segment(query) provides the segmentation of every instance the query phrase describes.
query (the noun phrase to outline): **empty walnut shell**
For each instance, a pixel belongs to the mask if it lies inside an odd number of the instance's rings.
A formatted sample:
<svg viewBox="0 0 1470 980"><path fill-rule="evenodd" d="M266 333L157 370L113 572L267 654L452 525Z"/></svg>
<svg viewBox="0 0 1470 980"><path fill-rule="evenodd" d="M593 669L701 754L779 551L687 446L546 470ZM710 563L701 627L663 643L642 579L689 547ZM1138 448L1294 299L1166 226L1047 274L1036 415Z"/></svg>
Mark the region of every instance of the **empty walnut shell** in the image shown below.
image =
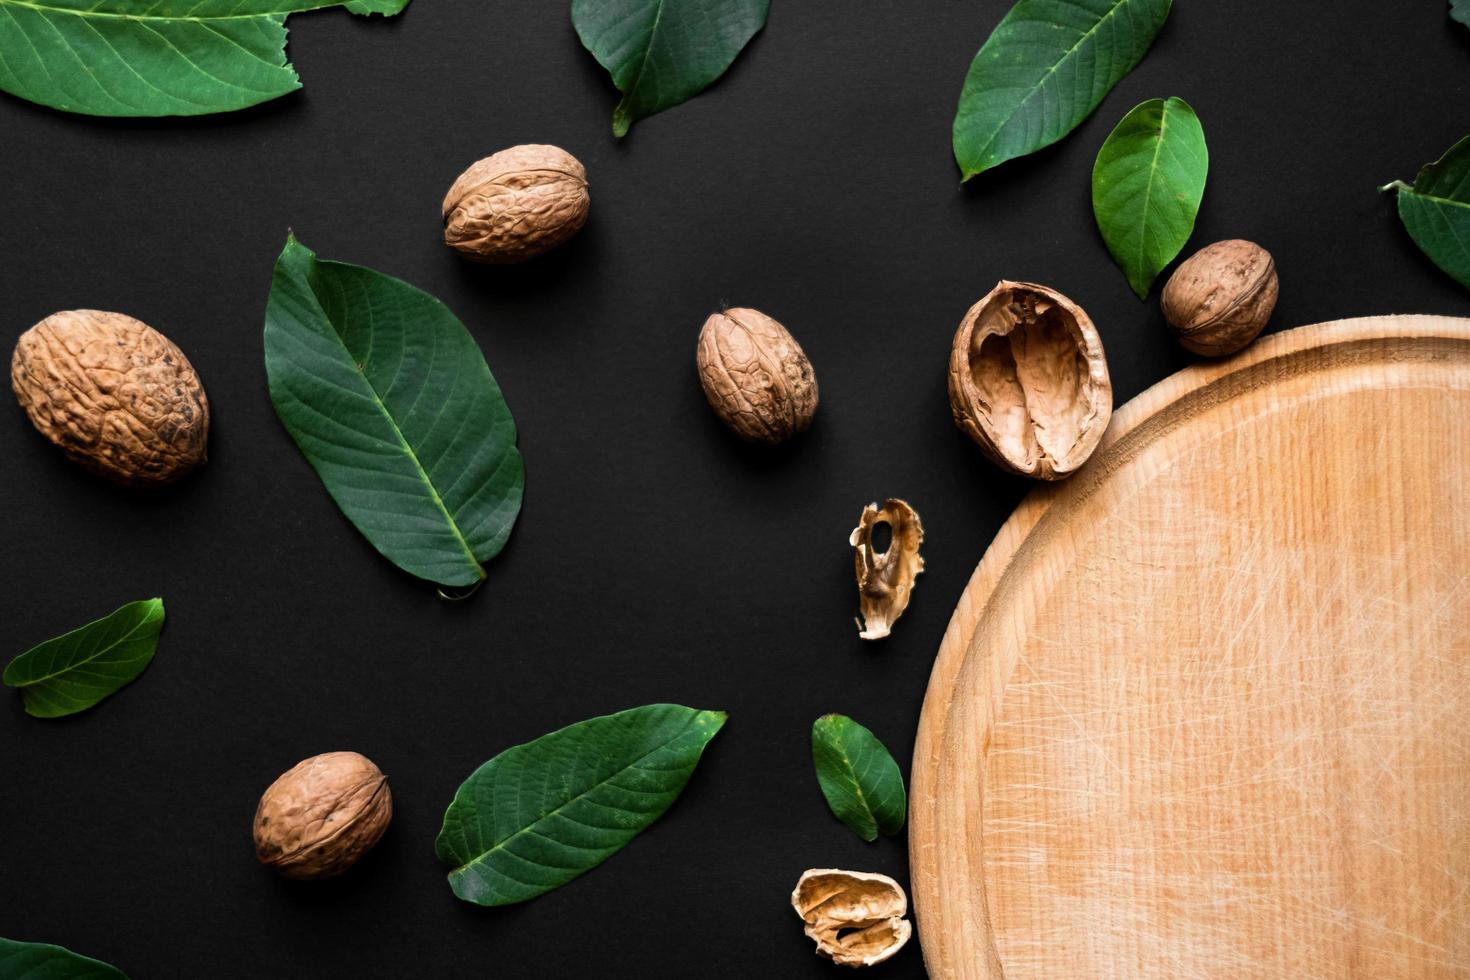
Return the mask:
<svg viewBox="0 0 1470 980"><path fill-rule="evenodd" d="M392 802L386 776L369 760L356 752L329 752L304 760L278 778L262 795L254 820L254 839L258 860L288 877L307 880L343 873L380 840L392 817Z"/></svg>
<svg viewBox="0 0 1470 980"><path fill-rule="evenodd" d="M811 363L793 336L777 321L755 309L733 308L709 316L700 333L697 354L697 366L701 384L711 407L736 434L747 441L773 444L782 442L810 427L818 402L818 389Z"/></svg>
<svg viewBox="0 0 1470 980"><path fill-rule="evenodd" d="M830 869L811 869L802 874L791 897L793 907L805 923L804 933L816 943L817 953L841 965L857 967L874 965L893 957L912 936L912 924L903 917L907 914L907 899L902 887L887 875Z"/></svg>
<svg viewBox="0 0 1470 980"><path fill-rule="evenodd" d="M1211 357L1233 354L1251 343L1267 324L1279 295L1279 281L1272 255L1258 244L1243 240L1227 240L1208 245L1179 265L1162 292L1161 305L1165 318L1182 346L1194 353Z"/></svg>
<svg viewBox="0 0 1470 980"><path fill-rule="evenodd" d="M130 316L88 309L54 313L21 334L12 357L11 377L14 393L36 429L81 467L117 483L132 486L157 486L175 481L205 462L210 416L208 402L199 377L181 350L159 332Z"/></svg>
<svg viewBox="0 0 1470 980"><path fill-rule="evenodd" d="M968 311L954 338L949 365L948 386L954 420L997 464L1019 474L1050 480L1060 479L1080 467L1096 447L1111 417L1112 393L1103 347L1096 328L1083 309L1053 289L1031 283L1003 281Z"/></svg>
<svg viewBox="0 0 1470 980"><path fill-rule="evenodd" d="M855 549L855 569L860 598L861 615L858 624L862 639L875 640L888 636L894 623L905 612L917 576L924 570L924 561L920 554L924 533L919 516L905 501L889 497L880 509L877 504L868 504L862 512L859 525L851 533L849 542ZM891 529L891 540L885 551L876 551L873 540L875 529L885 525Z"/></svg>
<svg viewBox="0 0 1470 980"><path fill-rule="evenodd" d="M502 150L473 164L453 183L442 204L445 242L473 261L491 264L511 264L538 256L569 240L585 223L590 205L585 168L574 156L557 146L529 144Z"/></svg>

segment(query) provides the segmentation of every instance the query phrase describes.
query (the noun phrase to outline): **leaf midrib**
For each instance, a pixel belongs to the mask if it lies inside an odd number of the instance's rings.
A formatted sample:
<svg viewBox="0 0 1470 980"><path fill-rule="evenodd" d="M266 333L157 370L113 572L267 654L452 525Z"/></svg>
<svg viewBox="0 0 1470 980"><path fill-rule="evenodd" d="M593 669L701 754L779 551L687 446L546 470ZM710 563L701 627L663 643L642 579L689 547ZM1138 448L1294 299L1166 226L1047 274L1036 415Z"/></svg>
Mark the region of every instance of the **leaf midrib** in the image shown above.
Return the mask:
<svg viewBox="0 0 1470 980"><path fill-rule="evenodd" d="M667 748L680 738L699 726L700 719L696 718L677 734L570 799L543 813L511 834L494 843L487 849L473 856L463 864L449 872L453 876L462 876L473 868L487 860L489 856L508 847L509 843L525 834L533 832L535 827L573 804L582 800L598 789L637 766L646 759Z"/></svg>
<svg viewBox="0 0 1470 980"><path fill-rule="evenodd" d="M1112 8L1105 14L1068 49L1048 67L1043 75L1031 88L1026 95L992 132L976 154L977 157L982 157L990 150L999 135L1029 101L1040 92L1048 80L1056 73L1060 66L1072 58L1083 44L1092 39L1105 23L1132 0L1116 0Z"/></svg>
<svg viewBox="0 0 1470 980"><path fill-rule="evenodd" d="M1409 186L1399 192L1431 202L1461 208L1470 209L1470 202L1465 202L1426 193L1416 190Z"/></svg>
<svg viewBox="0 0 1470 980"><path fill-rule="evenodd" d="M140 630L152 622L151 610L149 610L137 624L122 636L85 659L74 662L52 673L30 680L10 685L16 689L28 687L53 679L92 662L130 639ZM91 624L79 628L72 632L80 632L88 629ZM71 634L64 634L58 641Z"/></svg>
<svg viewBox="0 0 1470 980"><path fill-rule="evenodd" d="M1161 105L1160 124L1145 188L1143 208L1141 209L1138 244L1138 269L1144 267L1147 250L1146 246L1149 224L1148 220L1150 203L1152 199L1152 189L1158 169L1160 156L1164 145L1168 122L1169 105L1167 100Z"/></svg>
<svg viewBox="0 0 1470 980"><path fill-rule="evenodd" d="M289 14L321 9L342 4L345 0L322 0L314 6L301 8L293 7L286 9L204 17L194 16L172 16L152 14L127 14L63 7L27 0L0 0L0 7L12 6L32 9L44 15L51 14L75 17L82 19L99 19L144 22L154 21L166 23L177 23L184 22L205 25L220 21L249 20L264 18L283 18Z"/></svg>

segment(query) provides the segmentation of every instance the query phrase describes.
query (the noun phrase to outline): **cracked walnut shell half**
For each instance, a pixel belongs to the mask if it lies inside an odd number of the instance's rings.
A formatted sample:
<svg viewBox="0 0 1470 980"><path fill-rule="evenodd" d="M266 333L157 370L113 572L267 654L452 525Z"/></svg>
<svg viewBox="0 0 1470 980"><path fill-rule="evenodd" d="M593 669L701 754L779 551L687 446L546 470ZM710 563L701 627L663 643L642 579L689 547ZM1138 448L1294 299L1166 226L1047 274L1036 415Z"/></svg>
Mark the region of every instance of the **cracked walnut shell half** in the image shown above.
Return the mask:
<svg viewBox="0 0 1470 980"><path fill-rule="evenodd" d="M924 534L921 520L911 506L901 499L888 498L880 509L877 504L867 504L860 518L860 523L851 533L849 542L855 549L855 571L860 597L861 617L858 624L862 639L875 640L888 636L893 625L906 609L917 577L924 570L924 561L920 554ZM877 550L874 541L875 533L885 525L891 530L891 538L885 550Z"/></svg>
<svg viewBox="0 0 1470 980"><path fill-rule="evenodd" d="M386 777L376 765L359 753L338 751L307 758L279 777L262 795L254 820L254 839L258 860L289 878L312 879L333 876L344 872L381 839L392 817L392 800Z"/></svg>
<svg viewBox="0 0 1470 980"><path fill-rule="evenodd" d="M697 352L697 366L701 384L711 407L736 435L749 442L778 444L809 428L818 405L818 389L811 363L797 341L781 323L754 309L732 308L709 316L700 333Z"/></svg>
<svg viewBox="0 0 1470 980"><path fill-rule="evenodd" d="M508 148L474 163L453 183L442 204L445 242L471 260L488 264L512 264L538 256L569 240L585 223L590 205L585 167L572 155L557 146L528 144Z"/></svg>
<svg viewBox="0 0 1470 980"><path fill-rule="evenodd" d="M996 463L1017 474L1050 480L1064 478L1083 464L1099 443L1112 413L1112 392L1103 347L1096 328L1083 309L1053 289L1031 283L1002 281L967 313L954 338L949 365L948 384L953 419Z"/></svg>
<svg viewBox="0 0 1470 980"><path fill-rule="evenodd" d="M162 334L138 320L120 313L92 310L73 310L52 314L20 335L12 357L11 374L13 391L35 428L74 462L97 475L126 486L158 486L173 482L206 462L210 410L200 379L183 352Z"/></svg>
<svg viewBox="0 0 1470 980"><path fill-rule="evenodd" d="M840 965L857 967L874 965L893 957L912 936L912 924L903 917L907 914L907 898L901 886L887 875L830 869L812 869L803 873L792 895L792 906L805 923L804 933L816 943L816 952Z"/></svg>

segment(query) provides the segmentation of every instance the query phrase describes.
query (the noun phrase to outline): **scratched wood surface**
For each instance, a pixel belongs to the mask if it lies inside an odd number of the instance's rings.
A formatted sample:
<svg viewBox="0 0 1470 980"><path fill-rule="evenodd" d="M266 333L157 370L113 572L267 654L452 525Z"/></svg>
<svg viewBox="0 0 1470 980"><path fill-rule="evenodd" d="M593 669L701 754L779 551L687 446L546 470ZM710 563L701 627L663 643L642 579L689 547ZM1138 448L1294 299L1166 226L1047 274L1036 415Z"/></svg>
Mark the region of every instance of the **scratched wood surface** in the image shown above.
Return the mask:
<svg viewBox="0 0 1470 980"><path fill-rule="evenodd" d="M922 713L913 768L910 842L913 898L926 965L934 978L1470 978L1470 320L1401 316L1334 322L1273 335L1226 362L1188 368L1123 406L1093 460L1070 481L1033 492L999 533L960 600L938 655Z"/></svg>

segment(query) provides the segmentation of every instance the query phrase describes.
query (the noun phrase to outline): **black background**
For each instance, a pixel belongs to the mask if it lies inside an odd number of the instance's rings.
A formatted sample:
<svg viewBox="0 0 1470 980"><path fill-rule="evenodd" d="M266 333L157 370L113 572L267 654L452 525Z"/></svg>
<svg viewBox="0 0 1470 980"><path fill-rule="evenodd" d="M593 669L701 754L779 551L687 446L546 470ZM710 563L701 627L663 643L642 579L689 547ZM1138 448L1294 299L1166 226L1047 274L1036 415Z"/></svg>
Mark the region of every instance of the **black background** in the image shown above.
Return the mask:
<svg viewBox="0 0 1470 980"><path fill-rule="evenodd" d="M204 378L214 414L209 467L172 491L132 496L82 475L34 432L17 406L0 413L5 568L0 660L141 596L165 596L169 616L154 665L132 686L81 717L51 723L24 716L19 697L0 695L0 936L65 944L146 978L417 976L828 976L786 902L801 870L823 865L908 874L903 838L864 844L829 815L811 773L808 726L823 711L849 712L884 739L906 770L931 660L967 576L1026 485L995 470L949 421L943 378L950 337L963 312L1002 276L1050 283L1085 306L1104 335L1118 404L1190 361L1112 263L1091 218L1089 174L1098 146L1126 109L1149 97L1181 95L1199 111L1211 148L1209 184L1191 250L1222 237L1254 238L1274 252L1284 285L1272 328L1381 312L1470 313L1466 294L1417 252L1376 185L1412 174L1466 133L1470 32L1450 24L1442 0L1180 1L1147 58L1065 142L958 187L949 128L968 61L1009 5L1001 0L776 0L767 28L705 95L610 137L614 89L571 30L565 0L420 0L393 22L330 12L292 17L291 53L306 90L264 107L205 120L113 121L74 117L0 97L0 329L5 344L58 308L111 308L142 318L180 344ZM526 508L479 596L451 605L380 558L338 512L276 419L266 395L260 335L271 267L289 227L317 253L396 274L444 299L478 339L517 419L527 467ZM730 710L732 716L674 809L603 867L532 903L491 911L454 900L432 850L443 811L461 780L496 751L583 718L657 700ZM562 144L588 166L593 205L587 228L558 254L508 271L471 267L440 243L438 205L447 186L474 159L520 141ZM283 882L253 861L249 826L259 792L299 758L342 747L364 752L391 776L397 815L381 847L344 879L315 885ZM786 323L809 352L822 390L814 430L782 452L740 446L706 408L692 364L701 321L723 303L756 306ZM866 501L905 496L925 518L928 568L894 637L874 645L856 638L848 533ZM914 947L882 969L890 977L923 975Z"/></svg>

